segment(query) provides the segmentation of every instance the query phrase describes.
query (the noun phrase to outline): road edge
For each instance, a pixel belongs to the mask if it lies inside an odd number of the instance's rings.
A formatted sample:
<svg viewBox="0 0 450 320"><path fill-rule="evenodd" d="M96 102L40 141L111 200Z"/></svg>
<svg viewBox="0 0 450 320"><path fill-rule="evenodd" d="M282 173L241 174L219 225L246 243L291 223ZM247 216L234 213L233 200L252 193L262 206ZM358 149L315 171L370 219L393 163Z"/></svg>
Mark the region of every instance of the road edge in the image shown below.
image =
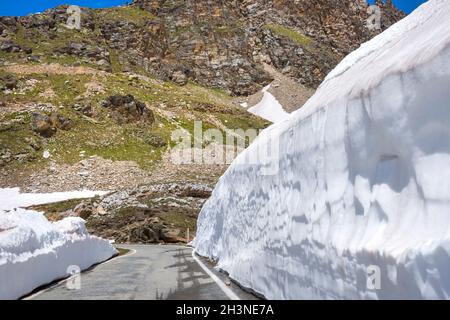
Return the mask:
<svg viewBox="0 0 450 320"><path fill-rule="evenodd" d="M209 269L197 256L196 256L194 248L192 251L192 257L197 263L208 275L212 279L213 279L220 288L227 296L230 300L241 300L225 283L210 270Z"/></svg>

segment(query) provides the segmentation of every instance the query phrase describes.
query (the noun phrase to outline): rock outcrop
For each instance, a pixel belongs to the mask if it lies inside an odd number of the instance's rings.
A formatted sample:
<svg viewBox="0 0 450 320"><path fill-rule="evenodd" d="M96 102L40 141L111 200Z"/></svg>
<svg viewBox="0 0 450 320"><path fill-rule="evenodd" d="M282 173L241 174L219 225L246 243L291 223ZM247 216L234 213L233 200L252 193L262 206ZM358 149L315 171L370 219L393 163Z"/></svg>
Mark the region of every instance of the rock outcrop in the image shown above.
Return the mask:
<svg viewBox="0 0 450 320"><path fill-rule="evenodd" d="M379 0L377 4L381 10L380 29L368 28L367 21L370 16L366 0L341 0L297 0L197 1L135 0L130 6L100 10L82 9L82 41L73 39L61 39L68 16L64 6L49 10L44 13L18 18L0 17L0 50L27 55L28 60L41 59L34 54L34 46L46 47L54 58L74 57L105 71L137 71L182 85L192 80L208 86L226 89L234 95L246 95L254 93L271 81L271 77L261 67L261 62L267 63L310 88L316 88L330 70L347 54L372 37L402 18L404 14L396 9L390 0L385 3ZM33 45L26 47L15 42L15 36L19 29Z"/></svg>
<svg viewBox="0 0 450 320"><path fill-rule="evenodd" d="M118 95L110 96L110 97L102 103L102 106L109 109L111 112L111 117L119 124L127 123L140 122L153 123L155 120L154 115L152 111L146 107L145 103L137 100L131 95L124 96Z"/></svg>
<svg viewBox="0 0 450 320"><path fill-rule="evenodd" d="M33 131L44 137L50 137L54 135L58 129L62 130L67 131L71 129L73 125L72 121L57 113L53 112L49 116L44 114L38 113L33 113L32 118L31 127Z"/></svg>

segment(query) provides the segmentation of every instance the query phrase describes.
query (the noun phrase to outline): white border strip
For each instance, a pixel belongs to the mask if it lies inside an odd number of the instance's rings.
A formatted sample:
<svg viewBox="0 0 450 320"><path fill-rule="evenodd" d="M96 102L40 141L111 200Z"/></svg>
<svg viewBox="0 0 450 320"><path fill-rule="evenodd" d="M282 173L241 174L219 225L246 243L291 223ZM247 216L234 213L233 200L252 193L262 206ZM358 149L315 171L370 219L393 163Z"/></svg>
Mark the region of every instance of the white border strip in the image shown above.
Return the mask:
<svg viewBox="0 0 450 320"><path fill-rule="evenodd" d="M242 300L227 286L200 260L195 254L195 250L192 250L192 257L208 275L216 282L223 292L227 295L230 300Z"/></svg>

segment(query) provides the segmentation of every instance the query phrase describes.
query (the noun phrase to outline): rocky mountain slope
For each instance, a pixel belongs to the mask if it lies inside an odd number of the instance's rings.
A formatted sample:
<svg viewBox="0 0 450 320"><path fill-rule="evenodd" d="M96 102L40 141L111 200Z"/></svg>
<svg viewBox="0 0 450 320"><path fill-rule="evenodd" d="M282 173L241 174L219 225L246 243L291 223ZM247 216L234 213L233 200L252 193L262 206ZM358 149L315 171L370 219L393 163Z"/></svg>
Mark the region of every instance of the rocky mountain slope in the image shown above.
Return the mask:
<svg viewBox="0 0 450 320"><path fill-rule="evenodd" d="M4 52L23 52L16 57L32 61L46 61L63 60L67 63L94 65L107 71L122 72L130 71L153 76L165 81L172 80L180 85L191 79L205 85L226 89L233 94L251 94L270 80L270 76L260 67L260 62L265 62L288 74L310 88L315 88L329 71L347 54L382 30L402 18L404 14L396 9L389 0L385 3L378 1L381 11L381 30L370 31L367 27L368 12L365 0L346 0L342 1L326 0L315 1L299 0L196 1L192 0L136 0L132 5L118 8L96 10L82 9L81 31L68 31L60 26L69 18L64 7L47 11L42 14L18 18L0 18L0 31L3 37L0 49Z"/></svg>
<svg viewBox="0 0 450 320"><path fill-rule="evenodd" d="M169 157L174 143L170 136L177 128L193 134L195 120L202 121L204 129L215 128L223 132L229 129L264 129L269 123L246 112L238 104L275 79L274 92L301 92L300 98L294 94L285 102L290 111L301 105L334 66L349 52L379 32L367 30L367 6L364 2L323 0L317 1L258 0L246 1L176 1L136 0L131 5L101 10L82 9L80 30L66 28L66 22L69 17L64 6L26 17L0 17L0 187L18 186L29 192L67 191L76 189L125 190L132 195L139 185L166 185L157 197L174 196L168 190L171 184L180 185L193 184L200 188L212 188L228 164L202 164L176 165ZM383 11L382 30L404 16L389 2L379 4ZM194 208L200 208L202 202L195 197L188 197ZM141 218L135 222L141 226L146 224L148 216L138 214ZM196 215L190 211L189 224L195 221ZM285 83L290 83L287 88L279 88ZM207 140L202 147L212 145ZM67 214L78 214L73 210Z"/></svg>

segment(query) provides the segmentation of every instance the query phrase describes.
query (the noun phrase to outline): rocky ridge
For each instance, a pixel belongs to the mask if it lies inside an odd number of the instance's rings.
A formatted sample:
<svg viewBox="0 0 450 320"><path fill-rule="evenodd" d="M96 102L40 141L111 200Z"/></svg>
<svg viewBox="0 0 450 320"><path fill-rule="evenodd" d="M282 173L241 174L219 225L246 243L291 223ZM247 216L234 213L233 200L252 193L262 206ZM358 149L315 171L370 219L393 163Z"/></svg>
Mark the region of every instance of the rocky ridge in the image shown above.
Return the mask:
<svg viewBox="0 0 450 320"><path fill-rule="evenodd" d="M365 0L295 0L199 1L135 0L130 6L98 10L82 9L82 30L70 32L63 26L68 18L64 7L49 10L43 13L20 18L0 17L0 51L17 55L28 61L56 60L61 59L78 64L89 64L106 71L132 71L157 77L165 81L171 80L181 85L190 80L206 85L224 89L235 95L251 95L272 79L261 67L261 62L265 62L310 88L316 88L330 70L347 54L372 37L402 18L404 14L395 8L391 1L376 1L382 12L380 30L371 30L367 27L368 7Z"/></svg>
<svg viewBox="0 0 450 320"><path fill-rule="evenodd" d="M366 24L368 16L366 1L344 0L278 0L216 1L136 0L130 5L101 10L83 9L81 31L66 28L68 15L64 6L26 17L0 17L0 187L20 187L27 192L47 192L86 189L111 191L110 195L100 198L42 207L52 219L75 215L87 219L93 233L122 242L173 242L184 241L188 227L194 236L196 217L210 190L227 168L227 164L176 164L169 158L174 144L171 135L176 129L194 134L194 121L201 120L205 129L217 129L224 134L228 130L253 128L259 130L267 127L269 123L249 114L239 105L243 102L256 103L261 96L257 92L265 85L272 83L270 92L277 96L288 111L294 111L305 102L328 72L348 53L404 16L390 1L377 3L382 10L380 30L369 30ZM212 158L222 147L203 140L202 148L210 147Z"/></svg>

